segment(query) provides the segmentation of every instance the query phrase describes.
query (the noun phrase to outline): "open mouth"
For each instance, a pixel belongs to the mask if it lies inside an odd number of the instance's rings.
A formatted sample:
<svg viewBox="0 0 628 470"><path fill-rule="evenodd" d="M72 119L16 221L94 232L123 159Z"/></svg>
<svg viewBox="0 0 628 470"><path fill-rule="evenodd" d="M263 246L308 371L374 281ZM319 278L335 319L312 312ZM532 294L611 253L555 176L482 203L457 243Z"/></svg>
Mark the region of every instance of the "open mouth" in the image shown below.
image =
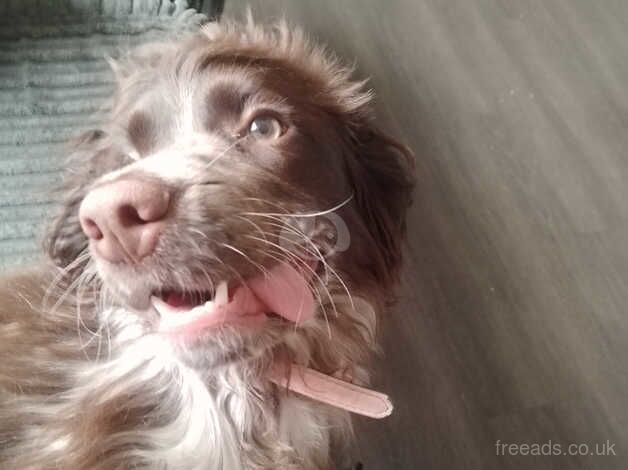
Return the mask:
<svg viewBox="0 0 628 470"><path fill-rule="evenodd" d="M216 289L215 294L208 290L198 290L190 292L184 292L173 289L164 289L157 292L155 296L172 308L179 309L185 308L190 309L209 302L215 302L217 306L228 303L228 290L227 283L222 281Z"/></svg>
<svg viewBox="0 0 628 470"><path fill-rule="evenodd" d="M311 276L306 272L297 270L289 264L278 264L262 275L249 279L244 283L230 287L226 281L222 281L217 285L214 296L210 291L200 291L185 293L175 290L163 289L151 296L151 304L160 317L159 330L163 332L179 332L190 333L227 324L254 326L263 323L269 315L276 315L292 322L299 323L307 320L314 315L314 300L309 284Z"/></svg>

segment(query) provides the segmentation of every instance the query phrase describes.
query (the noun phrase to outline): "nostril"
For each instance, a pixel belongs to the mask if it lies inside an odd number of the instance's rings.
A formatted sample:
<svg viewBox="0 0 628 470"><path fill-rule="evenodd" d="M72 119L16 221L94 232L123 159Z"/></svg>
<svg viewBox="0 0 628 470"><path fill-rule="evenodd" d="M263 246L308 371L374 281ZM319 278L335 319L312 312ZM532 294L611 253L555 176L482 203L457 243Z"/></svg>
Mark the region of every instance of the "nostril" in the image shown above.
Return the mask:
<svg viewBox="0 0 628 470"><path fill-rule="evenodd" d="M83 230L88 237L95 240L99 240L103 238L103 234L95 221L89 217L85 217L82 221Z"/></svg>
<svg viewBox="0 0 628 470"><path fill-rule="evenodd" d="M139 225L142 225L150 221L141 217L136 207L132 205L128 204L124 204L119 207L117 211L117 215L119 222L122 227L131 227Z"/></svg>
<svg viewBox="0 0 628 470"><path fill-rule="evenodd" d="M136 262L149 255L154 251L169 210L171 196L169 190L161 185L148 182L128 179L101 185L88 193L82 202L79 211L79 218L84 232L93 243L90 247L105 259L114 262L119 262L124 260Z"/></svg>

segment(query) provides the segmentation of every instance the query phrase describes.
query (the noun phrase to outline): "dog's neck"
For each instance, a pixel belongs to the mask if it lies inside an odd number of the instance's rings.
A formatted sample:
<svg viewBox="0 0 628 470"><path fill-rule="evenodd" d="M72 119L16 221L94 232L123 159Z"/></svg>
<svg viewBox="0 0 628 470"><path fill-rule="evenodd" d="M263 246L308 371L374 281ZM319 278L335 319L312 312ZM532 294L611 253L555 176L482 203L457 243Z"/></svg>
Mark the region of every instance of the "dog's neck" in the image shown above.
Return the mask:
<svg viewBox="0 0 628 470"><path fill-rule="evenodd" d="M287 462L310 460L312 468L326 468L324 459L330 458L329 442L350 443L351 424L348 411L379 417L387 416L392 409L386 397L305 367L293 365L286 370L286 363L273 362L273 355L262 355L214 366L201 354L197 357L191 350L192 360L179 352L176 345L162 334L147 333L142 318L116 308L101 313L101 321L109 327L113 349L109 359L89 367L78 390L84 390L93 398L80 399L93 405L94 416L109 416L109 404L122 399L120 395L140 391L141 398L132 398L138 409L130 407L125 425L141 433L143 441L161 443L166 436L168 444L160 444L151 456L170 462L175 467L180 460L182 448L189 455L198 456L198 469L207 462L224 461L223 469L245 469L250 461L271 468L273 458L279 455ZM346 307L345 316L358 318L370 327L375 318L372 309L367 302L355 297L352 301L337 299L338 305ZM292 359L299 364L319 364L308 360L309 354L298 353L308 345L296 342L291 346L296 354ZM152 420L168 418L162 425L152 427L143 424ZM357 371L356 379L362 383L365 378ZM250 449L250 455L239 452L242 447ZM101 426L97 420L93 426L97 428ZM342 362L335 365L344 369Z"/></svg>
<svg viewBox="0 0 628 470"><path fill-rule="evenodd" d="M80 400L89 405L89 416L94 416L94 423L86 427L98 428L102 426L98 417L112 415L111 406L124 398L126 413L125 424L155 448L148 454L156 465L166 463L168 468L177 468L184 454L191 468L214 468L237 470L257 466L261 468L296 468L293 463L298 461L309 462L307 468L326 468L319 459L329 459L330 449L321 447L325 441L329 447L329 429L346 429L349 425L345 413L321 413L321 405L298 396L256 374L257 365L250 361L235 362L204 372L194 370L180 360L164 338L157 335L138 336L136 340L128 340L135 333L129 330L119 332L126 336L123 346L108 360L88 367L77 390L86 390L89 396ZM156 426L146 424L165 419L164 424ZM278 467L273 466L274 459L278 459Z"/></svg>

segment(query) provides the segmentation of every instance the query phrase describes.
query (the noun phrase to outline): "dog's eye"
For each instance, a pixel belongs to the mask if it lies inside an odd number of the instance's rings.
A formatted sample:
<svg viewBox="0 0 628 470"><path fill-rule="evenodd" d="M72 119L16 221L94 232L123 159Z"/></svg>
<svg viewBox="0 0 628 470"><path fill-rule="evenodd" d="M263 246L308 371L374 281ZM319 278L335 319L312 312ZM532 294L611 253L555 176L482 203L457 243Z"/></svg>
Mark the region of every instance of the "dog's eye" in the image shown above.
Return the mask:
<svg viewBox="0 0 628 470"><path fill-rule="evenodd" d="M252 136L258 139L275 139L281 136L284 131L283 127L279 120L272 116L268 115L261 115L252 120L249 126L248 133Z"/></svg>

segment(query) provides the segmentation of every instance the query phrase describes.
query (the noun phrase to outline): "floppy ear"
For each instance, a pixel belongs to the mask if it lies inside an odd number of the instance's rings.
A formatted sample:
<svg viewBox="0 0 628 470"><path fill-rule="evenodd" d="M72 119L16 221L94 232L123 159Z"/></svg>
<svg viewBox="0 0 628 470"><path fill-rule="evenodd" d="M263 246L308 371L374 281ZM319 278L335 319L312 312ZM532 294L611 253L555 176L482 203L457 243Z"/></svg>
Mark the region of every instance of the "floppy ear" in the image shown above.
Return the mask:
<svg viewBox="0 0 628 470"><path fill-rule="evenodd" d="M350 164L350 175L357 204L369 232L381 251L384 270L378 277L385 283L397 282L401 259L402 244L405 235L406 221L406 212L411 203L414 180L414 155L410 149L379 130L370 127L360 130L355 134L353 152Z"/></svg>
<svg viewBox="0 0 628 470"><path fill-rule="evenodd" d="M81 229L78 217L78 209L89 185L106 166L104 160L108 157L107 152L106 134L98 129L86 132L70 143L71 151L67 161L67 168L62 185L55 192L54 196L59 206L53 219L48 225L44 240L44 249L48 256L57 266L65 268L72 264L77 264L77 268L81 267L83 263L74 263L79 256L87 247L87 239Z"/></svg>

